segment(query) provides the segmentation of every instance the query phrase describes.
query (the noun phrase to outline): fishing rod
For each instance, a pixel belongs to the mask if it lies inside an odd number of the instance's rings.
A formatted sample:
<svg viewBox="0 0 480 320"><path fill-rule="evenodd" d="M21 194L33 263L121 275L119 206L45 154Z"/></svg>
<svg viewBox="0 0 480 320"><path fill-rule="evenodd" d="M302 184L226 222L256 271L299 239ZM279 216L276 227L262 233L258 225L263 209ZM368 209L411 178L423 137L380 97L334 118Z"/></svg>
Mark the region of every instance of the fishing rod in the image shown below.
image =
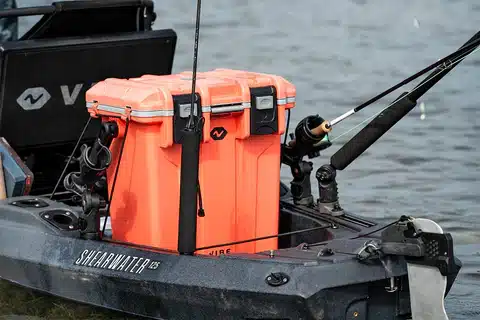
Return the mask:
<svg viewBox="0 0 480 320"><path fill-rule="evenodd" d="M377 101L390 93L414 80L427 72L436 69L410 92L405 92L377 115L382 115L390 107L396 108L403 104L399 101L408 97L415 101L427 91L444 76L469 55L478 49L480 45L480 32L477 32L473 37L457 50L404 80L338 117L330 121L324 119L317 115L308 117L304 119L297 125L294 136L290 142L285 144L285 151L294 155L300 158L312 152L312 143L314 152L331 146L331 141L325 138L335 125ZM390 124L382 134L397 122ZM378 135L372 142L372 143L382 135ZM346 164L342 165L337 163L341 168Z"/></svg>
<svg viewBox="0 0 480 320"><path fill-rule="evenodd" d="M375 102L401 87L409 83L428 72L436 68L435 75L446 69L452 69L465 58L478 48L480 45L480 32L477 32L472 38L456 51L448 55L411 76L356 107L336 118L323 124L322 129L318 128L317 131L329 132L333 126L337 124ZM430 86L425 86L423 90L417 91L420 97L422 95L432 87ZM418 89L426 84L425 80L416 87ZM432 86L442 78L447 73L443 73L443 75L436 81L432 84ZM456 62L452 62L452 60L456 60Z"/></svg>
<svg viewBox="0 0 480 320"><path fill-rule="evenodd" d="M440 65L419 84L409 92L402 93L396 100L383 110L371 121L351 139L340 148L330 159L330 163L333 168L337 170L343 170L352 162L356 159L377 140L415 107L418 99L430 89L448 73L470 54L475 51L480 45L480 32L478 32L458 50L440 61Z"/></svg>
<svg viewBox="0 0 480 320"><path fill-rule="evenodd" d="M319 151L330 146L331 142L327 135L334 125L363 109L395 90L419 77L429 71L434 70L410 92L405 92L384 109L376 115L374 119L331 157L331 164L335 169L342 170L359 156L397 122L416 106L417 100L469 55L477 50L480 45L480 32L477 32L473 37L457 50L374 97L331 121L326 120L317 115L305 118L296 127L294 136L290 142L282 146L283 150L282 163L290 164L292 159L296 161L306 155L315 157Z"/></svg>

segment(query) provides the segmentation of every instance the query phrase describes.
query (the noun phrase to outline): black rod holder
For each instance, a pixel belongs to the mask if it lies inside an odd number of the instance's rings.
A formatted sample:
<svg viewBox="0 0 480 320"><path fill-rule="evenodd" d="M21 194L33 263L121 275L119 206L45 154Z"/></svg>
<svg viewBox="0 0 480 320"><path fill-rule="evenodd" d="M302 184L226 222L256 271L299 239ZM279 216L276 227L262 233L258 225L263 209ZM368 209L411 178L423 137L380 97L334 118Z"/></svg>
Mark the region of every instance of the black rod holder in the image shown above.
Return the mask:
<svg viewBox="0 0 480 320"><path fill-rule="evenodd" d="M378 115L361 130L351 139L340 148L331 158L331 165L337 170L343 170L352 162L356 159L383 135L389 130L416 106L416 101L411 100L407 92L404 92L397 100L397 101Z"/></svg>
<svg viewBox="0 0 480 320"><path fill-rule="evenodd" d="M201 129L197 128L191 129L187 128L183 130L181 162L180 191L180 204L179 219L178 242L178 250L180 254L189 255L193 255L196 249L197 219L197 189L199 166L199 154L201 133Z"/></svg>

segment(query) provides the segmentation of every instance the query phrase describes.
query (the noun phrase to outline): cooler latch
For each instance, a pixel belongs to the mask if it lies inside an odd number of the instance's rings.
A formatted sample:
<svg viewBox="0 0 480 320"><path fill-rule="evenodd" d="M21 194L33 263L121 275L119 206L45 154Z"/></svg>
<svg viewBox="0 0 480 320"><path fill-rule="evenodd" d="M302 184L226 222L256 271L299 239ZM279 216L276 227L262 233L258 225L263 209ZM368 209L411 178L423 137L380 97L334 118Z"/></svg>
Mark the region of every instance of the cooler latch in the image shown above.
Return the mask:
<svg viewBox="0 0 480 320"><path fill-rule="evenodd" d="M251 96L250 131L251 135L266 135L273 134L278 132L278 122L277 99L276 87L271 86L266 87L254 88L250 89Z"/></svg>
<svg viewBox="0 0 480 320"><path fill-rule="evenodd" d="M185 94L183 95L177 95L173 96L174 111L173 124L174 135L173 136L174 143L180 144L183 136L182 131L186 126L190 115L191 107L191 94ZM202 116L202 108L200 95L196 92L196 100L194 104L194 116L197 117Z"/></svg>

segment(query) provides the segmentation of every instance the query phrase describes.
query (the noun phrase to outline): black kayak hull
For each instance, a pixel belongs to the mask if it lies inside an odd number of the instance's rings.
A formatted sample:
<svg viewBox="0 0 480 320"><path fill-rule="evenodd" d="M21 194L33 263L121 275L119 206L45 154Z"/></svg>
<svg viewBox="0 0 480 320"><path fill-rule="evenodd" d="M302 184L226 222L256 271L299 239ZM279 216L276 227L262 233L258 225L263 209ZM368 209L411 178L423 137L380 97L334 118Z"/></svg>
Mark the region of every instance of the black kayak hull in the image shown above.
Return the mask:
<svg viewBox="0 0 480 320"><path fill-rule="evenodd" d="M368 300L370 287L378 280L379 294L375 299L384 297L385 272L382 266L371 267L352 262L341 263L334 267L330 264L307 266L290 262L280 263L276 261L227 258L212 258L181 256L151 252L111 244L45 235L41 237L34 233L6 232L2 229L0 238L4 248L0 255L0 272L2 278L30 288L77 301L134 314L163 319L192 319L192 315L204 319L251 318L322 319L321 314L329 314L328 319L335 319L350 308L357 310L359 301ZM74 263L87 249L146 259L158 264L157 270L145 269L139 273L133 272L78 266ZM264 279L273 272L283 272L290 277L289 282L281 287L270 287ZM401 276L407 272L400 267L395 276ZM5 245L8 241L15 241L15 246ZM344 289L336 287L350 286Z"/></svg>
<svg viewBox="0 0 480 320"><path fill-rule="evenodd" d="M281 249L271 253L249 255L189 256L103 241L84 240L77 237L76 231L59 230L41 218L46 210L70 210L75 216L75 208L51 201L44 200L48 207L38 208L20 208L3 201L0 206L0 277L23 286L64 298L128 313L158 319L403 319L410 312L406 263L402 258L392 261L390 275L381 264L358 263L353 252L366 239L348 240L338 239L337 245L344 248L332 255L321 255L321 247ZM399 290L393 293L386 293L389 275L399 278ZM286 277L285 283L276 286L272 277Z"/></svg>

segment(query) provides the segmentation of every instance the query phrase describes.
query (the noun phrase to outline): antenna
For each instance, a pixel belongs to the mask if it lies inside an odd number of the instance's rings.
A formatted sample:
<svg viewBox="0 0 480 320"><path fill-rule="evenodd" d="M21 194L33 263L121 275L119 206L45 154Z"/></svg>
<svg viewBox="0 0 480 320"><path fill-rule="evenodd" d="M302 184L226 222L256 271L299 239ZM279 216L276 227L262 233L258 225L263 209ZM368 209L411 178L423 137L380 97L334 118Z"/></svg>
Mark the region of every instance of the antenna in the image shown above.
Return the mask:
<svg viewBox="0 0 480 320"><path fill-rule="evenodd" d="M193 129L195 125L194 120L194 116L196 96L195 92L196 86L197 67L198 55L199 33L200 28L201 6L201 0L197 0L196 24L195 29L194 51L193 55L192 84L192 92L190 112L189 120L187 124L187 128Z"/></svg>
<svg viewBox="0 0 480 320"><path fill-rule="evenodd" d="M195 115L196 92L195 94L197 66L201 5L201 0L197 0L197 9L195 33L195 39L193 63L192 86L192 91L190 113L188 122L186 126L182 131L181 138L182 149L181 158L180 193L179 218L178 241L178 252L183 255L193 255L196 249L197 217L197 193L199 196L199 182L198 178L199 168L199 161L201 134L203 126L202 118ZM198 113L202 112L199 100L197 106Z"/></svg>

